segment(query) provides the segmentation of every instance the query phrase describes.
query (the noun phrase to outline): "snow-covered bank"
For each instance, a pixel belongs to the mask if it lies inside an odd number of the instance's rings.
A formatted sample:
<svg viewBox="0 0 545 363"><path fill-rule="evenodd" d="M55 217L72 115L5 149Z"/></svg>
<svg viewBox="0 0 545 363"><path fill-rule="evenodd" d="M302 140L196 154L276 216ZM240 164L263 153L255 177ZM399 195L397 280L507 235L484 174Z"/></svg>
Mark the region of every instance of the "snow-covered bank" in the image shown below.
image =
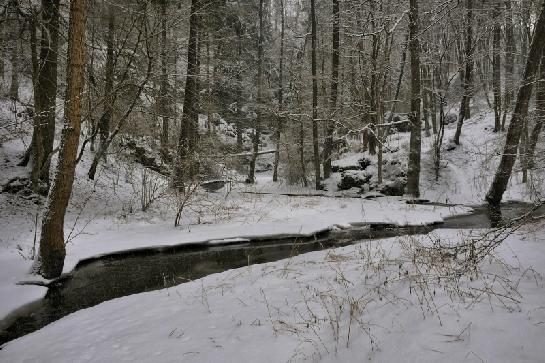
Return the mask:
<svg viewBox="0 0 545 363"><path fill-rule="evenodd" d="M271 237L283 235L310 235L340 225L371 223L385 223L403 226L431 224L440 222L447 217L470 212L470 208L460 206L451 208L420 205L408 205L402 200L394 198L387 198L376 200L352 199L340 199L317 197L295 197L268 195L264 196L246 195L237 196L238 210L228 222L211 224L187 225L175 229L170 221L147 221L137 220L124 223L119 221L112 226L112 218L105 217L89 222L84 231L68 243L64 269L65 273L71 271L80 260L100 255L133 249L210 241L238 238ZM0 258L10 262L0 265L0 289L7 298L0 305L0 316L4 316L18 307L37 298L45 293L46 288L34 286L17 286L17 282L36 278L26 274L30 267L32 261L16 255L17 249L3 247L0 251Z"/></svg>
<svg viewBox="0 0 545 363"><path fill-rule="evenodd" d="M542 340L545 333L545 292L542 279L545 256L545 236L541 226L537 233L513 235L497 250L495 256L482 262L477 276L455 282L439 279L437 273L450 264L449 260L438 260L425 272L415 268L411 255L418 246L437 240L454 242L467 237L458 231L438 231L427 237L411 237L368 242L332 250L309 253L286 260L229 271L168 289L116 299L68 316L36 332L9 343L0 352L0 360L12 362L51 362L121 361L164 362L180 361L195 362L234 362L242 359L254 362L317 360L328 362L359 362L371 359L377 361L434 362L486 361L503 362L538 362L545 354Z"/></svg>

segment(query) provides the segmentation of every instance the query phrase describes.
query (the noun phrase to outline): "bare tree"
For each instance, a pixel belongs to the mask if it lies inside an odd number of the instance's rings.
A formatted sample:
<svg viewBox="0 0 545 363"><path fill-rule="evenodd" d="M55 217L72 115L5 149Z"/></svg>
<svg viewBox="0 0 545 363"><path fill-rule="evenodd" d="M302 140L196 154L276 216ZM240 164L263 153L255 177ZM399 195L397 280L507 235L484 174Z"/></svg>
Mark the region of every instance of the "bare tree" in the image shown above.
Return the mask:
<svg viewBox="0 0 545 363"><path fill-rule="evenodd" d="M85 34L85 0L72 0L70 4L69 37L68 41L67 88L65 103L65 122L62 134L57 170L47 202L42 222L39 252L34 265L34 271L47 278L53 278L59 276L63 270L65 254L64 227L64 219L73 184L79 139L81 116L81 101L84 82Z"/></svg>
<svg viewBox="0 0 545 363"><path fill-rule="evenodd" d="M469 110L471 95L473 72L473 61L472 57L473 41L473 0L466 0L466 33L465 56L465 70L462 79L463 92L455 135L453 140L455 144L459 145L463 122L470 117Z"/></svg>
<svg viewBox="0 0 545 363"><path fill-rule="evenodd" d="M500 51L501 33L501 29L500 16L501 14L499 1L496 1L493 11L493 43L492 50L493 54L492 59L493 79L494 111L495 119L494 132L499 132L501 128L501 68L501 55Z"/></svg>
<svg viewBox="0 0 545 363"><path fill-rule="evenodd" d="M418 5L418 0L410 0L409 23L409 46L410 58L411 80L411 111L409 116L411 124L411 130L409 156L407 179L407 193L415 198L420 196L419 184L420 176L421 152L421 131L422 123L420 110L421 106L421 91L420 68L420 54Z"/></svg>
<svg viewBox="0 0 545 363"><path fill-rule="evenodd" d="M261 133L260 127L261 127L263 92L263 42L264 38L263 35L264 29L263 10L263 0L260 0L259 5L259 30L257 50L258 50L257 79L257 96L256 100L257 104L256 111L256 117L254 121L253 148L253 153L250 161L249 172L246 183L255 183L255 171L256 161L258 156Z"/></svg>
<svg viewBox="0 0 545 363"><path fill-rule="evenodd" d="M173 175L173 186L179 189L184 189L184 179L191 175L190 165L194 150L194 142L192 139L197 135L196 125L198 117L198 96L197 92L198 60L198 56L199 12L201 7L200 0L192 0L190 13L188 46L187 61L187 71L183 107L182 122L177 149L177 160L175 161Z"/></svg>
<svg viewBox="0 0 545 363"><path fill-rule="evenodd" d="M277 144L275 154L273 176L273 180L275 183L278 179L278 170L280 155L281 133L283 126L283 122L284 116L282 115L283 111L283 98L284 90L283 84L284 62L284 51L285 29L285 17L284 0L280 0L281 24L280 44L279 67L279 77L278 75L279 83L278 96L279 112L276 130L275 137Z"/></svg>
<svg viewBox="0 0 545 363"><path fill-rule="evenodd" d="M327 121L326 136L324 146L324 158L323 162L324 174L324 178L328 178L331 173L331 162L333 142L333 136L335 128L335 118L337 106L339 79L339 48L340 38L339 34L340 22L339 0L332 0L333 10L333 20L332 43L333 50L332 51L332 62L331 67L332 71L330 99L330 111L329 120Z"/></svg>
<svg viewBox="0 0 545 363"><path fill-rule="evenodd" d="M49 186L50 155L52 155L55 130L57 80L59 21L60 16L59 7L59 0L42 0L42 21L44 28L41 33L40 52L38 67L34 92L35 104L33 139L31 145L30 154L32 161L31 181L34 191L42 191L39 185L43 182Z"/></svg>
<svg viewBox="0 0 545 363"><path fill-rule="evenodd" d="M539 67L541 57L545 48L545 5L543 3L539 17L535 25L533 37L527 59L523 78L519 87L515 106L506 136L506 140L501 160L489 190L486 196L486 199L490 205L496 206L500 204L510 178L515 161L524 123L528 113L528 107L532 92L534 80Z"/></svg>
<svg viewBox="0 0 545 363"><path fill-rule="evenodd" d="M316 45L317 32L316 19L316 11L315 0L311 0L310 23L311 21L311 63L312 85L312 128L313 150L313 156L315 176L315 186L316 190L322 189L321 182L321 172L319 150L318 120L318 95L317 72Z"/></svg>

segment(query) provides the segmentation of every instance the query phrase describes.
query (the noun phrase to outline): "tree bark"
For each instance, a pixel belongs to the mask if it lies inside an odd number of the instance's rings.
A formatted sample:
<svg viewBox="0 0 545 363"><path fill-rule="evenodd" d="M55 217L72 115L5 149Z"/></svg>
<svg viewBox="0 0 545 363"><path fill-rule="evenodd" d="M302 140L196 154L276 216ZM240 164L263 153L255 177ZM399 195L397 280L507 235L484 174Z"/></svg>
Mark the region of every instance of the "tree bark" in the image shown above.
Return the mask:
<svg viewBox="0 0 545 363"><path fill-rule="evenodd" d="M42 0L42 21L44 28L41 33L39 69L36 82L35 99L34 129L33 133L34 147L32 153L33 164L31 174L31 179L33 190L37 192L47 192L39 186L42 182L49 186L49 174L50 166L48 161L49 157L53 150L53 146L55 131L56 100L57 86L58 40L58 31L60 14L59 11L59 0Z"/></svg>
<svg viewBox="0 0 545 363"><path fill-rule="evenodd" d="M340 17L339 0L332 0L333 10L332 58L332 72L330 100L330 118L327 122L326 137L324 147L324 158L323 162L324 176L327 180L331 174L331 168L333 141L333 136L335 128L335 120L337 105L339 78L339 64L340 56L339 52L340 42Z"/></svg>
<svg viewBox="0 0 545 363"><path fill-rule="evenodd" d="M411 124L410 146L407 179L407 193L416 198L420 196L419 183L420 176L421 142L421 125L422 121L420 116L421 98L420 61L420 43L418 38L419 34L418 0L410 0L409 23L409 42L411 77L411 111L409 116Z"/></svg>
<svg viewBox="0 0 545 363"><path fill-rule="evenodd" d="M493 78L494 112L495 116L495 121L494 132L499 132L501 128L501 57L500 50L501 34L500 11L500 3L496 2L494 6L493 15L494 26L493 29L493 45L492 50L493 54L492 58Z"/></svg>
<svg viewBox="0 0 545 363"><path fill-rule="evenodd" d="M79 139L81 116L81 99L84 82L85 34L85 0L72 0L70 4L69 36L68 43L67 90L65 104L65 123L62 134L57 170L51 191L48 198L42 222L39 253L35 261L34 271L49 279L59 276L63 269L65 253L64 228L64 219L66 210L71 193L74 178L76 157Z"/></svg>
<svg viewBox="0 0 545 363"><path fill-rule="evenodd" d="M317 125L318 113L318 90L317 77L316 40L317 34L316 17L315 0L311 0L310 23L311 21L311 63L312 85L312 125L313 147L313 153L315 177L315 186L316 190L321 190L321 172L320 167L319 144L318 123Z"/></svg>
<svg viewBox="0 0 545 363"><path fill-rule="evenodd" d="M189 175L190 163L193 156L193 143L190 139L196 133L193 129L198 120L197 90L198 60L199 55L198 50L199 12L201 7L200 0L191 0L191 11L189 25L188 54L187 52L187 70L184 97L183 111L181 121L181 127L177 149L177 159L174 166L173 177L173 186L183 191L184 185L184 181Z"/></svg>
<svg viewBox="0 0 545 363"><path fill-rule="evenodd" d="M168 112L169 108L168 101L168 86L167 63L167 0L162 0L161 3L161 72L160 95L160 113L162 120L162 125L160 141L161 155L163 161L168 161L169 157L168 145L169 139L169 119Z"/></svg>
<svg viewBox="0 0 545 363"><path fill-rule="evenodd" d="M542 5L540 14L535 26L534 34L527 59L522 82L518 90L515 106L510 124L507 133L506 140L502 157L493 181L487 194L486 199L490 205L499 205L501 201L509 180L516 157L520 139L523 129L524 121L527 117L529 101L531 97L533 86L533 82L537 73L542 55L545 48L545 4Z"/></svg>
<svg viewBox="0 0 545 363"><path fill-rule="evenodd" d="M262 79L263 69L263 34L264 30L263 11L264 0L260 0L259 7L259 32L257 49L258 53L257 76L257 96L256 101L257 105L256 110L256 116L254 124L253 147L253 153L250 161L249 172L246 183L255 183L255 167L259 149L261 120L262 116L262 103L263 83Z"/></svg>
<svg viewBox="0 0 545 363"><path fill-rule="evenodd" d="M516 48L514 36L512 13L511 0L506 0L505 3L505 66L504 70L505 78L504 95L503 99L504 103L504 110L502 120L501 130L504 131L507 117L507 113L511 111L514 93L514 65L516 52Z"/></svg>
<svg viewBox="0 0 545 363"><path fill-rule="evenodd" d="M545 122L545 51L541 57L541 63L538 77L537 81L536 100L536 120L530 136L528 147L526 152L527 164L528 168L532 168L534 164L534 157L535 151L539 137Z"/></svg>
<svg viewBox="0 0 545 363"><path fill-rule="evenodd" d="M108 16L107 20L108 24L108 29L106 41L106 45L107 49L106 54L105 75L104 98L104 111L99 121L98 129L99 133L99 142L100 140L99 150L104 148L110 134L111 121L113 116L114 104L115 97L113 93L114 81L114 47L115 25L115 15L113 5L108 5Z"/></svg>
<svg viewBox="0 0 545 363"><path fill-rule="evenodd" d="M13 3L7 6L13 7L13 16L15 21L11 23L11 32L10 36L11 40L10 58L11 66L11 80L9 92L9 98L14 101L18 101L19 83L19 66L21 54L20 53L19 15L16 7L16 3Z"/></svg>
<svg viewBox="0 0 545 363"><path fill-rule="evenodd" d="M282 130L283 126L283 82L284 48L285 26L284 0L280 0L281 22L280 48L279 65L279 87L278 94L279 112L275 137L277 145L275 153L274 165L273 174L273 182L278 181L278 171L280 155L281 135Z"/></svg>
<svg viewBox="0 0 545 363"><path fill-rule="evenodd" d="M466 33L465 56L465 68L463 78L463 92L455 135L453 141L459 146L463 122L470 117L469 107L471 96L473 65L472 53L473 43L473 31L472 27L473 17L473 0L466 0L466 10L467 14L466 19Z"/></svg>

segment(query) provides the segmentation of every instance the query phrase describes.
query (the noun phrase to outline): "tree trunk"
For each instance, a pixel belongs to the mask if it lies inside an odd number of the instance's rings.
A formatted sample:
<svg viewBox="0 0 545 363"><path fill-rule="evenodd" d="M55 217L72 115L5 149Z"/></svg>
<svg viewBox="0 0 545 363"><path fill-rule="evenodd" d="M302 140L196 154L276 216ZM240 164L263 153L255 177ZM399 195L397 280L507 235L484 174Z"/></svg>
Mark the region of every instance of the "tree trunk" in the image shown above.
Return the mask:
<svg viewBox="0 0 545 363"><path fill-rule="evenodd" d="M113 115L114 103L114 96L113 92L114 82L114 46L115 24L115 10L113 5L108 5L108 31L106 41L106 45L107 49L106 54L105 75L104 98L104 111L99 121L98 130L99 128L99 139L100 143L99 150L104 148L110 134L110 126Z"/></svg>
<svg viewBox="0 0 545 363"><path fill-rule="evenodd" d="M537 143L545 121L545 51L541 57L541 64L537 81L536 100L536 120L530 136L530 138L526 154L528 168L532 168L534 164L534 156Z"/></svg>
<svg viewBox="0 0 545 363"><path fill-rule="evenodd" d="M161 0L161 51L160 55L161 59L161 72L160 95L160 113L162 120L162 125L160 141L161 157L164 162L168 161L169 157L168 145L169 139L169 123L168 110L169 110L168 93L167 58L167 0Z"/></svg>
<svg viewBox="0 0 545 363"><path fill-rule="evenodd" d="M84 82L85 34L85 0L72 0L70 4L70 12L67 66L67 90L65 104L65 123L62 134L57 170L51 191L48 198L42 223L39 252L35 262L34 271L49 279L59 276L63 269L65 253L64 228L64 219L66 210L71 193L74 178L76 157L79 140L81 113L81 100Z"/></svg>
<svg viewBox="0 0 545 363"><path fill-rule="evenodd" d="M273 174L273 182L278 181L278 171L280 151L281 139L281 134L283 126L283 78L284 47L285 25L284 0L280 0L281 22L280 48L279 71L279 87L278 94L279 112L275 137L277 145L275 153L274 165Z"/></svg>
<svg viewBox="0 0 545 363"><path fill-rule="evenodd" d="M194 143L191 139L197 133L193 129L198 120L198 107L197 103L198 97L197 93L198 57L199 57L198 50L199 13L201 6L200 0L192 0L189 27L188 51L187 56L187 71L184 96L183 112L181 122L181 128L178 142L177 153L177 161L175 162L173 174L173 186L183 191L184 181L188 176L188 168L191 169L190 165L194 150L193 149Z"/></svg>
<svg viewBox="0 0 545 363"><path fill-rule="evenodd" d="M257 50L258 50L257 81L256 117L254 125L253 146L253 153L250 161L249 174L246 180L247 183L255 183L255 168L259 149L261 120L262 114L262 93L263 83L262 79L263 69L263 31L264 33L263 10L264 0L260 0L259 7L259 32Z"/></svg>
<svg viewBox="0 0 545 363"><path fill-rule="evenodd" d="M507 113L511 111L514 92L514 65L516 52L516 48L514 36L512 13L511 4L511 0L506 0L505 3L505 71L504 101L504 111L502 121L501 130L504 131L507 117Z"/></svg>
<svg viewBox="0 0 545 363"><path fill-rule="evenodd" d="M486 196L488 203L492 205L499 205L508 183L516 157L519 143L523 128L524 121L527 117L529 101L531 97L534 79L538 70L543 51L545 48L545 4L542 5L540 14L535 26L534 34L527 59L523 78L519 88L513 114L507 133L504 149L501 160L495 175L494 179Z"/></svg>
<svg viewBox="0 0 545 363"><path fill-rule="evenodd" d="M15 21L11 23L11 32L10 36L12 45L10 50L11 74L11 80L9 94L10 99L14 101L18 101L19 81L19 65L19 61L21 56L20 51L19 17L16 7L18 5L11 5L14 7L14 14L13 14Z"/></svg>
<svg viewBox="0 0 545 363"><path fill-rule="evenodd" d="M465 56L465 68L463 78L463 94L461 102L458 121L454 139L455 144L459 145L460 141L461 132L464 120L470 117L469 107L471 95L473 64L472 54L473 40L472 30L473 12L473 0L466 0L466 9L467 13L466 22L466 33Z"/></svg>
<svg viewBox="0 0 545 363"><path fill-rule="evenodd" d="M501 57L500 50L501 34L500 11L500 3L496 2L493 12L493 19L494 23L493 34L493 45L492 49L493 55L492 59L493 77L494 112L495 116L495 121L494 132L499 132L501 128Z"/></svg>
<svg viewBox="0 0 545 363"><path fill-rule="evenodd" d="M430 83L430 74L428 65L423 65L422 68L423 83L424 89L422 92L422 98L423 114L424 122L425 136L427 137L431 136L430 129L430 121L429 123L430 115L430 100L429 95Z"/></svg>
<svg viewBox="0 0 545 363"><path fill-rule="evenodd" d="M321 177L319 149L319 139L317 119L318 119L318 95L317 72L316 45L317 30L316 19L315 0L311 0L310 23L311 21L311 63L312 85L312 125L313 147L313 153L315 177L315 186L316 190L321 190Z"/></svg>
<svg viewBox="0 0 545 363"><path fill-rule="evenodd" d="M34 99L36 99L37 82L39 70L39 63L37 51L37 37L38 15L35 9L32 6L29 25L30 35L30 51L31 55L32 77L32 86L34 95ZM36 136L34 132L32 137L31 142L22 159L17 165L26 167L28 164L34 151L36 141L35 140ZM36 117L37 110L35 104L34 111L34 117Z"/></svg>
<svg viewBox="0 0 545 363"><path fill-rule="evenodd" d="M59 4L60 0L42 0L42 23L44 28L41 33L41 37L39 70L36 83L35 98L34 133L33 137L35 146L33 152L33 163L31 177L33 188L36 192L40 190L39 183L43 182L49 185L49 156L53 151L53 146L55 130L57 80L58 48L58 31L60 15L59 10Z"/></svg>
<svg viewBox="0 0 545 363"><path fill-rule="evenodd" d="M333 10L333 23L332 46L332 68L330 102L330 118L327 122L327 127L324 148L324 158L323 162L324 174L324 178L327 179L331 174L331 168L333 141L333 136L335 128L335 118L336 114L338 93L339 75L339 63L340 27L340 19L339 0L332 0Z"/></svg>
<svg viewBox="0 0 545 363"><path fill-rule="evenodd" d="M411 123L410 146L407 179L407 193L416 198L420 196L419 184L420 174L421 144L421 118L420 114L421 100L420 60L419 26L418 9L418 0L410 0L409 23L409 42L411 77L411 111L409 116Z"/></svg>

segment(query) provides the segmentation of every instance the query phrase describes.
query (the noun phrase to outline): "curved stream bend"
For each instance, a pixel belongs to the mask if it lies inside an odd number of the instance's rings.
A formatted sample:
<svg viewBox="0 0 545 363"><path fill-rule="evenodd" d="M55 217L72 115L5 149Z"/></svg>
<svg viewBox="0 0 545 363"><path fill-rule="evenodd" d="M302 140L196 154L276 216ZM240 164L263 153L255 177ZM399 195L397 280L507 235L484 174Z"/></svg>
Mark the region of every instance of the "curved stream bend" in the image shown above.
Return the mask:
<svg viewBox="0 0 545 363"><path fill-rule="evenodd" d="M473 214L448 218L442 224L414 227L395 227L387 225L375 225L345 230L326 231L309 237L293 237L270 240L259 240L227 245L185 245L128 251L81 261L71 273L62 277L51 284L45 297L16 310L0 323L0 345L37 330L73 312L96 305L102 302L123 296L170 287L211 274L255 264L275 261L308 252L348 245L358 241L415 234L428 233L437 228L453 228L462 229L489 228L492 224L487 207L475 207ZM522 203L509 203L501 207L504 218L513 218L528 209L530 205Z"/></svg>

